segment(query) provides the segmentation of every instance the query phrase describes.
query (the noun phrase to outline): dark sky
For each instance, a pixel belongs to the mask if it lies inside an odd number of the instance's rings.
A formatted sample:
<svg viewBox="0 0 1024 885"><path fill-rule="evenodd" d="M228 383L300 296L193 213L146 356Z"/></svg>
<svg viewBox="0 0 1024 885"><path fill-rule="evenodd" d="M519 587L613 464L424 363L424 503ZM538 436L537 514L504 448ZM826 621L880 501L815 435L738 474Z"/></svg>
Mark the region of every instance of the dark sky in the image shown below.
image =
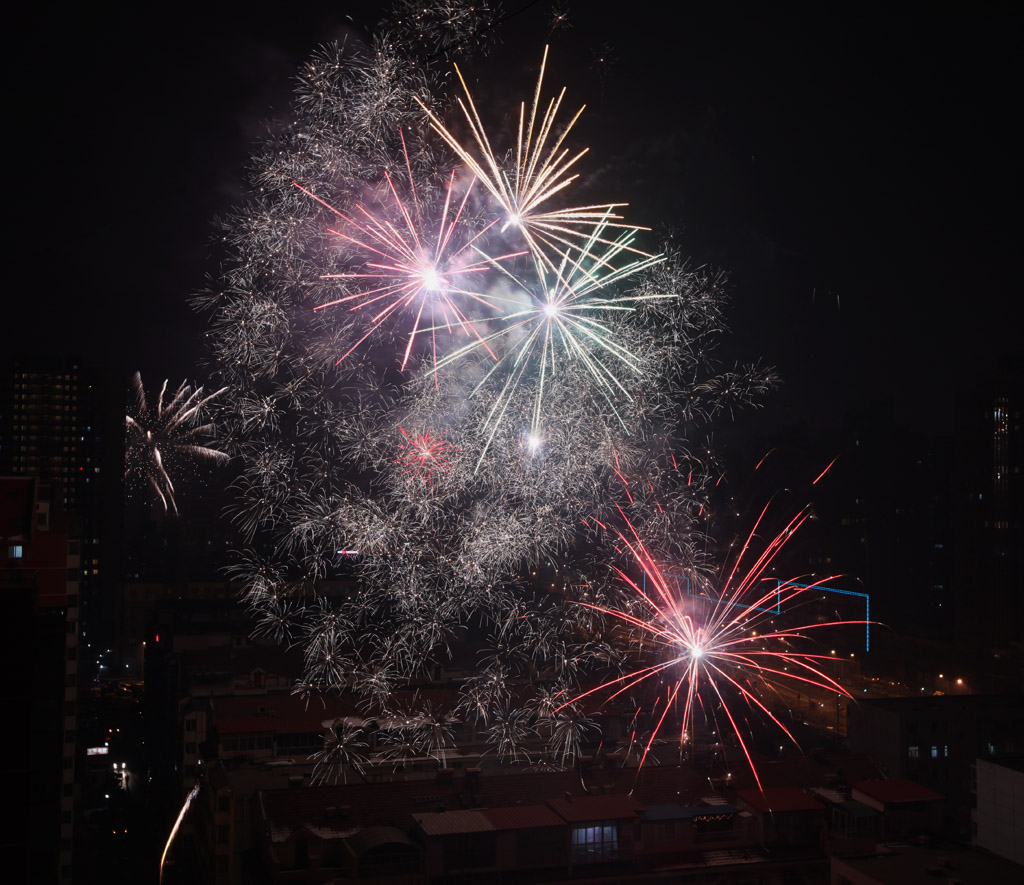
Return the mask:
<svg viewBox="0 0 1024 885"><path fill-rule="evenodd" d="M779 367L786 384L761 413L768 425L809 417L817 427L838 421L847 407L891 393L902 418L939 432L950 424L954 390L990 369L997 355L1020 351L1018 300L1021 17L940 17L838 9L793 15L720 6L655 14L653 3L565 3L571 28L550 33L551 3L534 3L501 26L493 55L469 68L476 97L487 96L497 109L527 96L546 40L552 41L549 87L568 84L571 105L587 104L578 139L592 148L584 164L586 197L630 201L629 219L671 234L693 261L731 271L733 304L721 354L725 363L761 357ZM186 300L217 269L210 222L240 199L249 151L267 119L285 113L296 68L319 43L361 33L377 18L378 3L304 2L264 6L213 3L126 14L82 4L58 14L51 7L18 24L8 77L8 126L18 165L6 165L15 196L7 296L13 306L2 327L4 352L76 353L131 375L201 377L203 319L193 314ZM524 5L506 0L506 13Z"/></svg>

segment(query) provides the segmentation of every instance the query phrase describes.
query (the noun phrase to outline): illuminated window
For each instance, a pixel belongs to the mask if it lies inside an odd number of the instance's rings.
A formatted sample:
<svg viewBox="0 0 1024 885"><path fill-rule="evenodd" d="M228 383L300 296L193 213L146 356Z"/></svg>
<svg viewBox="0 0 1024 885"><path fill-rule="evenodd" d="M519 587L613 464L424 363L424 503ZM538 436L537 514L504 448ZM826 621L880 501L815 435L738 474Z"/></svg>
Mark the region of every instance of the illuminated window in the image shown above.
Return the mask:
<svg viewBox="0 0 1024 885"><path fill-rule="evenodd" d="M572 856L573 862L581 863L609 861L616 858L618 853L618 842L617 823L609 821L574 827L572 834Z"/></svg>
<svg viewBox="0 0 1024 885"><path fill-rule="evenodd" d="M10 545L8 548L8 557L11 559L18 559L23 558L23 545Z"/></svg>

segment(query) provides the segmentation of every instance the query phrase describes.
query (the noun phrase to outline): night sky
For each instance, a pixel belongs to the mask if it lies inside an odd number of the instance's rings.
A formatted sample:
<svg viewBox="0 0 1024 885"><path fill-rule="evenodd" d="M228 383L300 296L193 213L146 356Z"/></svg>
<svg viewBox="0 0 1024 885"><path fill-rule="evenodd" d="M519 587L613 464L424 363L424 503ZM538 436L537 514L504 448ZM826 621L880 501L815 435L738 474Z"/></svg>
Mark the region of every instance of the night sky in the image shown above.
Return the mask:
<svg viewBox="0 0 1024 885"><path fill-rule="evenodd" d="M729 270L733 305L719 355L725 364L761 358L778 368L786 383L758 416L766 428L807 417L815 428L837 423L848 407L892 394L900 418L933 432L950 428L955 389L982 376L1001 354L1020 353L1017 282L1021 17L934 18L838 9L796 15L721 7L649 14L654 4L563 3L571 27L551 32L551 4L508 1L493 53L466 66L476 97L498 116L529 96L545 41L552 43L548 88L569 85L568 105L587 103L576 143L591 146L577 198L630 201L629 219L670 237L693 262ZM72 353L125 374L202 380L204 318L192 313L187 298L218 270L212 220L239 202L249 154L269 118L285 115L296 69L319 44L338 39L360 40L377 17L378 3L305 2L264 7L213 3L124 14L83 4L57 14L49 6L11 29L7 122L17 164L7 161L15 209L3 346L5 353Z"/></svg>

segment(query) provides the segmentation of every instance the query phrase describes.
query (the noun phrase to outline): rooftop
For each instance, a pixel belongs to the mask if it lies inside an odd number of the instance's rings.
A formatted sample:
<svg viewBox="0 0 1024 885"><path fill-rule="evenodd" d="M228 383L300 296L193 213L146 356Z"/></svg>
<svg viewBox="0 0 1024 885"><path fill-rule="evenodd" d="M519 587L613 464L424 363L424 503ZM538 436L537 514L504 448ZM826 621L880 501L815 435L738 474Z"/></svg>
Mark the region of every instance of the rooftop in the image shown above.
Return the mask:
<svg viewBox="0 0 1024 885"><path fill-rule="evenodd" d="M798 787L773 787L762 791L755 789L741 789L736 791L737 798L745 802L759 813L773 813L815 811L826 808L821 802Z"/></svg>
<svg viewBox="0 0 1024 885"><path fill-rule="evenodd" d="M859 801L864 797L884 805L938 801L944 799L943 795L909 779L893 779L889 780L867 780L854 782L850 784L854 799Z"/></svg>

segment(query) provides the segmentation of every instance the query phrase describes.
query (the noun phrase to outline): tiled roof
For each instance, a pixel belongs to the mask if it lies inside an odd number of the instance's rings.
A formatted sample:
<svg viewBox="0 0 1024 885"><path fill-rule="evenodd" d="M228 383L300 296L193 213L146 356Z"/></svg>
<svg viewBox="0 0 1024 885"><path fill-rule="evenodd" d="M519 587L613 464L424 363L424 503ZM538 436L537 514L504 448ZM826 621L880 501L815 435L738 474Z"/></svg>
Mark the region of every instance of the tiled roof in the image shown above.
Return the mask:
<svg viewBox="0 0 1024 885"><path fill-rule="evenodd" d="M483 810L483 815L494 825L494 829L502 830L530 829L565 825L564 821L552 809L545 805L522 805L518 806L489 808Z"/></svg>
<svg viewBox="0 0 1024 885"><path fill-rule="evenodd" d="M569 822L596 821L637 817L645 808L645 805L631 796L622 794L600 794L598 795L569 795L564 798L547 799L547 804L564 820Z"/></svg>
<svg viewBox="0 0 1024 885"><path fill-rule="evenodd" d="M893 804L937 801L943 799L943 795L909 779L893 779L891 780L879 780L859 781L851 784L850 788L881 804Z"/></svg>
<svg viewBox="0 0 1024 885"><path fill-rule="evenodd" d="M826 808L823 804L797 787L776 787L762 791L755 789L742 789L736 791L737 797L748 804L756 811L760 813L775 813L820 810Z"/></svg>
<svg viewBox="0 0 1024 885"><path fill-rule="evenodd" d="M455 810L457 811L440 812L414 813L412 816L426 836L433 836L492 831L497 829L481 810Z"/></svg>

